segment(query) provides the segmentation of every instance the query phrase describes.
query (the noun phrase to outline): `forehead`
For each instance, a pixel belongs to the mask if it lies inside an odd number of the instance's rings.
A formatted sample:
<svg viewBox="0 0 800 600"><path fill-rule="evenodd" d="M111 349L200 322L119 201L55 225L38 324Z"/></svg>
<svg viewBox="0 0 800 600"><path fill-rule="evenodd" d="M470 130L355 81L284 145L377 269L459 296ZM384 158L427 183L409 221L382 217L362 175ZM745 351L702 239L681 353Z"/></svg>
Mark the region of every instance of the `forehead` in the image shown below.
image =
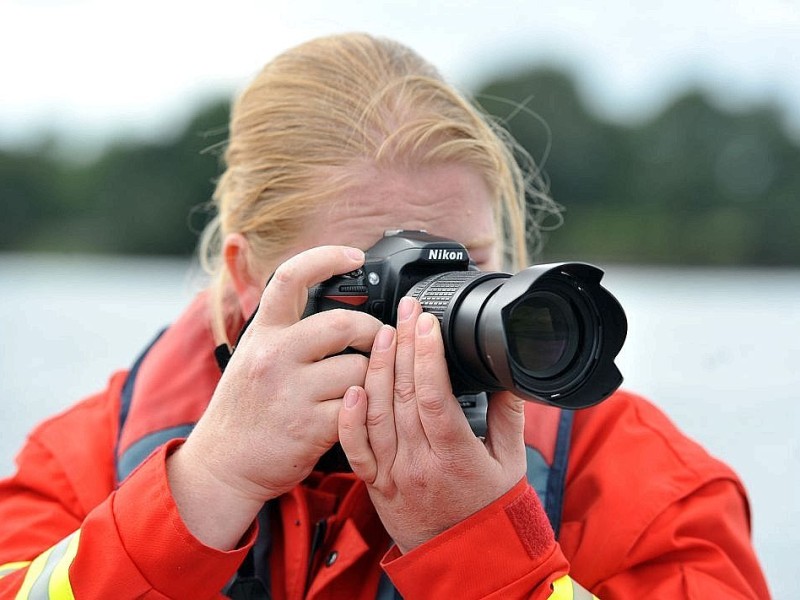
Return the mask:
<svg viewBox="0 0 800 600"><path fill-rule="evenodd" d="M388 229L423 229L432 234L450 238L470 246L488 245L494 241L495 231L493 200L485 180L475 169L462 165L439 165L433 167L398 169L368 169L359 175L354 186L339 194L318 213L304 236L311 245L325 243L353 245L365 249L374 244Z"/></svg>

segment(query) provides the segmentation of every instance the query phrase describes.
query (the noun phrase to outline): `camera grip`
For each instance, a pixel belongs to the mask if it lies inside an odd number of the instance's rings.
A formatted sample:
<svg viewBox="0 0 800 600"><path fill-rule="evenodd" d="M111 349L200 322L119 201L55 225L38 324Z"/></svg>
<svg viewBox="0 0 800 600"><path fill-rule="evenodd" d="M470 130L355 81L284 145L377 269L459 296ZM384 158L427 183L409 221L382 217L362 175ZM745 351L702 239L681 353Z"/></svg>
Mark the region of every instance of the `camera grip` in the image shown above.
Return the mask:
<svg viewBox="0 0 800 600"><path fill-rule="evenodd" d="M305 309L301 317L304 318L318 312L340 308L363 311L369 298L366 285L359 283L353 283L353 278L335 277L308 290L308 298Z"/></svg>

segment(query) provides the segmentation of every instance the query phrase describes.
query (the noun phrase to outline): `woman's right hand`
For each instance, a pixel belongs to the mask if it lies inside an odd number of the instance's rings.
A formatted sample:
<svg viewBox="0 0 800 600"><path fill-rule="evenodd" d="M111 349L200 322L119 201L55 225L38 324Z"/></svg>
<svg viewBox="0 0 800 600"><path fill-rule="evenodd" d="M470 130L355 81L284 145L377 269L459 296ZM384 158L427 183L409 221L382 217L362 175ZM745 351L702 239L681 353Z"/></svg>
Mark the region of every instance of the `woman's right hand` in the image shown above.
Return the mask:
<svg viewBox="0 0 800 600"><path fill-rule="evenodd" d="M190 531L207 544L221 549L234 547L265 501L283 494L305 479L321 456L338 440L337 422L342 396L351 385L363 386L369 359L358 353L340 354L347 346L368 352L382 323L375 318L359 311L334 310L317 313L301 320L307 301L309 288L337 274L349 272L363 265L364 253L356 248L328 246L307 250L280 265L264 291L256 315L237 346L206 411L183 446L171 456L167 464L170 485L179 510Z"/></svg>

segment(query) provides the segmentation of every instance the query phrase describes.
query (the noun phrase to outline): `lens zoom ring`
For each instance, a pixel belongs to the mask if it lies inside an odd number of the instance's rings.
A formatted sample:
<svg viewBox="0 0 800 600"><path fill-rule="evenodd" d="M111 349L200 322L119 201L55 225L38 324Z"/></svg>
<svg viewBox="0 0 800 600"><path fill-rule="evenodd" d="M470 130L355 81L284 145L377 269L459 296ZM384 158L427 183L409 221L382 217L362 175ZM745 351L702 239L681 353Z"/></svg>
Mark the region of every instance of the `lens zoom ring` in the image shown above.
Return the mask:
<svg viewBox="0 0 800 600"><path fill-rule="evenodd" d="M407 294L419 300L424 311L435 315L441 322L445 312L453 296L468 282L485 273L478 271L454 271L435 275L417 282Z"/></svg>

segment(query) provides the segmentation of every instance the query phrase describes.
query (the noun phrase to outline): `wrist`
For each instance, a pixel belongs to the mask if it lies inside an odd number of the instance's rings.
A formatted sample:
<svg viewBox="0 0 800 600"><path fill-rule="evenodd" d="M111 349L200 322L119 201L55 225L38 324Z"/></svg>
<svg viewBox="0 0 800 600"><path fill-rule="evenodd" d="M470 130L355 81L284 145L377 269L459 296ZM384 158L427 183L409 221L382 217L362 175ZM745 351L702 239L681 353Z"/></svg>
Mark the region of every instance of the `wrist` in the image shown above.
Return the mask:
<svg viewBox="0 0 800 600"><path fill-rule="evenodd" d="M198 460L190 447L184 445L177 448L167 459L167 475L169 487L181 518L189 531L200 541L210 547L225 551L235 549L244 535L255 519L265 500L261 497L245 493L215 475L202 460Z"/></svg>

